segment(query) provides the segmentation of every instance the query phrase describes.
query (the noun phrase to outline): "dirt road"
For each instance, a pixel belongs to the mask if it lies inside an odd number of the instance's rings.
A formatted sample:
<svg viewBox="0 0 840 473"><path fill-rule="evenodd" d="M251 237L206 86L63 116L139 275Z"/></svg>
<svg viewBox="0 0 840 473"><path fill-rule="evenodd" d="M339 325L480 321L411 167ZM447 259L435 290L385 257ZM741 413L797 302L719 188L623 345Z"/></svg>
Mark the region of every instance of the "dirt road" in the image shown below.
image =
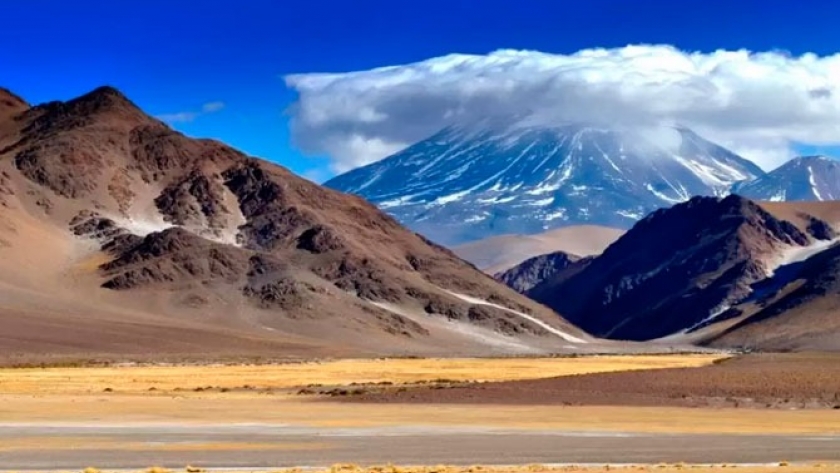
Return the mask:
<svg viewBox="0 0 840 473"><path fill-rule="evenodd" d="M543 463L656 463L660 462L735 463L761 463L785 461L840 461L840 435L679 435L621 432L581 432L553 430L402 426L398 427L331 428L273 424L191 424L157 423L110 424L98 423L15 423L0 425L0 465L10 470L53 469L78 469L92 465L105 468L142 468L151 465L182 467L186 464L213 467L245 467L322 466L348 462L360 464L514 464Z"/></svg>

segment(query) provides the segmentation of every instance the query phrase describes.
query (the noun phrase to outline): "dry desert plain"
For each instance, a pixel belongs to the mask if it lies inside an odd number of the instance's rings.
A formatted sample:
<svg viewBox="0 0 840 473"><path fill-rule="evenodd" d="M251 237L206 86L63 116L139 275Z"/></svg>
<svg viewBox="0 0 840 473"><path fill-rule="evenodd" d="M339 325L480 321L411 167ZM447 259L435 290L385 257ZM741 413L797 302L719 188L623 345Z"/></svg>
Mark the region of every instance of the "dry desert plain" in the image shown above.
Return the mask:
<svg viewBox="0 0 840 473"><path fill-rule="evenodd" d="M738 462L739 471L839 471L834 462L840 461L840 411L831 404L840 380L838 359L830 355L751 355L744 357L706 355L675 355L481 359L401 359L324 361L266 365L118 366L9 368L0 370L0 470L79 471L87 466L138 471L154 464L180 471L187 466L265 471L296 467L323 468L340 463L367 465L532 465L513 468L438 468L441 472L512 471L603 471L604 463L637 471L715 471ZM646 386L650 387L655 403L638 401ZM587 388L607 393L586 401ZM703 379L716 383L714 390L703 390ZM771 380L757 388L748 386L756 380ZM545 395L557 391L568 393L569 398ZM766 396L749 403L745 396Z"/></svg>

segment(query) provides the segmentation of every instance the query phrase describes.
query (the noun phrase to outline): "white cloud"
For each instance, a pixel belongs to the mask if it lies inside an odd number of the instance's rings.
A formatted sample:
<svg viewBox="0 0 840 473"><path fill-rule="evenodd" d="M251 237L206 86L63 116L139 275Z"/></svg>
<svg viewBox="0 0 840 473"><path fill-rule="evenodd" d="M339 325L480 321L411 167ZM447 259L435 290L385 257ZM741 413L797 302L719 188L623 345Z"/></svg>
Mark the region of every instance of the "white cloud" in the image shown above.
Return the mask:
<svg viewBox="0 0 840 473"><path fill-rule="evenodd" d="M174 113L158 115L157 118L164 122L171 123L181 123L190 122L194 121L198 114L194 112L178 112Z"/></svg>
<svg viewBox="0 0 840 473"><path fill-rule="evenodd" d="M822 57L811 54L795 57L783 52L718 51L710 53L691 53L660 45L641 45L615 49L588 49L567 56L530 51L502 50L486 55L450 55L416 63L354 72L330 74L294 74L286 77L287 86L299 92L298 101L290 108L294 141L307 153L330 155L333 171L340 172L372 162L425 137L452 122L476 120L486 116L528 113L547 121L594 121L626 125L679 122L695 129L708 138L729 146L768 169L791 157L791 142L825 145L840 143L840 54Z"/></svg>
<svg viewBox="0 0 840 473"><path fill-rule="evenodd" d="M213 113L221 110L225 107L225 103L220 101L216 101L212 102L205 103L202 107L202 111L205 113Z"/></svg>
<svg viewBox="0 0 840 473"><path fill-rule="evenodd" d="M225 103L220 101L215 101L203 104L200 111L185 111L173 113L157 115L158 119L170 124L191 122L203 115L215 113L225 108Z"/></svg>

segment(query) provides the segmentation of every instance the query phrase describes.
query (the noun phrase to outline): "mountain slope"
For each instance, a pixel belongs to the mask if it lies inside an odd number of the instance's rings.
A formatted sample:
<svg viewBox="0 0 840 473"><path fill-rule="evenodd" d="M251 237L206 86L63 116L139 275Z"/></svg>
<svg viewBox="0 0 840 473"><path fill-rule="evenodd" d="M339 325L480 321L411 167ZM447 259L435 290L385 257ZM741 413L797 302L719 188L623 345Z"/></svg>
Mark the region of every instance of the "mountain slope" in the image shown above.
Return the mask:
<svg viewBox="0 0 840 473"><path fill-rule="evenodd" d="M752 286L772 273L790 251L807 251L814 245L823 245L835 237L831 225L817 218L797 212L798 218L793 222L779 219L758 204L736 195L723 198L701 197L655 212L642 220L579 273L567 278L551 279L529 291L531 297L561 311L574 323L596 335L620 339L647 340L687 331L715 320L729 308L752 294Z"/></svg>
<svg viewBox="0 0 840 473"><path fill-rule="evenodd" d="M573 124L553 126L534 125L526 118L517 120L491 120L467 126L451 126L393 156L334 178L326 186L362 196L394 216L404 224L436 241L449 245L510 233L538 233L551 228L584 223L627 228L653 210L686 200L695 195L721 195L736 182L763 175L762 171L752 163L684 128L618 129Z"/></svg>
<svg viewBox="0 0 840 473"><path fill-rule="evenodd" d="M117 90L106 86L76 99L30 107L17 100L0 100L0 232L0 322L5 326L0 348L27 353L195 354L256 353L278 355L322 353L480 353L559 350L587 337L548 310L498 283L445 250L412 233L362 199L317 186L275 165L252 158L215 141L190 139L145 114ZM144 339L122 333L120 328L146 334ZM113 339L94 336L101 329ZM178 342L193 336L195 343Z"/></svg>
<svg viewBox="0 0 840 473"><path fill-rule="evenodd" d="M786 269L785 281L781 281L772 292L764 296L755 307L742 307L739 311L747 314L703 342L715 346L734 346L748 348L758 347L765 350L840 350L840 261L840 245L835 244L803 261L790 264Z"/></svg>
<svg viewBox="0 0 840 473"><path fill-rule="evenodd" d="M530 258L558 251L579 257L599 254L622 235L625 231L607 227L588 225L576 225L557 229L531 235L501 235L453 247L452 251L463 259L470 262L489 274L495 274L512 268Z"/></svg>
<svg viewBox="0 0 840 473"><path fill-rule="evenodd" d="M822 156L805 156L796 158L765 175L751 181L735 185L734 191L747 197L759 200L774 201L827 201L840 199L840 162L834 159Z"/></svg>

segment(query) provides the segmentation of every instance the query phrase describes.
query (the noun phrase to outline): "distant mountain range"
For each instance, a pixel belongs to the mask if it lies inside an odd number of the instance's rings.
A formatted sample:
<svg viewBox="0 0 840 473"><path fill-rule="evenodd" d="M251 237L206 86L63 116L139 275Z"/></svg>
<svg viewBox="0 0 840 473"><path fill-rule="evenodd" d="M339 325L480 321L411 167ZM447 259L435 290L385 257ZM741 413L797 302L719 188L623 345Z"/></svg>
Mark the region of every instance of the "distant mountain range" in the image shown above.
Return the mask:
<svg viewBox="0 0 840 473"><path fill-rule="evenodd" d="M466 126L451 126L381 161L353 170L326 182L325 186L364 197L412 229L437 242L451 246L504 234L534 234L569 225L590 224L626 229L652 211L679 203L698 195L723 196L735 190L749 197L772 200L826 200L840 195L837 164L828 158L800 158L769 174L742 157L684 127L614 128L577 124L535 125L526 118L514 120L490 119Z"/></svg>

